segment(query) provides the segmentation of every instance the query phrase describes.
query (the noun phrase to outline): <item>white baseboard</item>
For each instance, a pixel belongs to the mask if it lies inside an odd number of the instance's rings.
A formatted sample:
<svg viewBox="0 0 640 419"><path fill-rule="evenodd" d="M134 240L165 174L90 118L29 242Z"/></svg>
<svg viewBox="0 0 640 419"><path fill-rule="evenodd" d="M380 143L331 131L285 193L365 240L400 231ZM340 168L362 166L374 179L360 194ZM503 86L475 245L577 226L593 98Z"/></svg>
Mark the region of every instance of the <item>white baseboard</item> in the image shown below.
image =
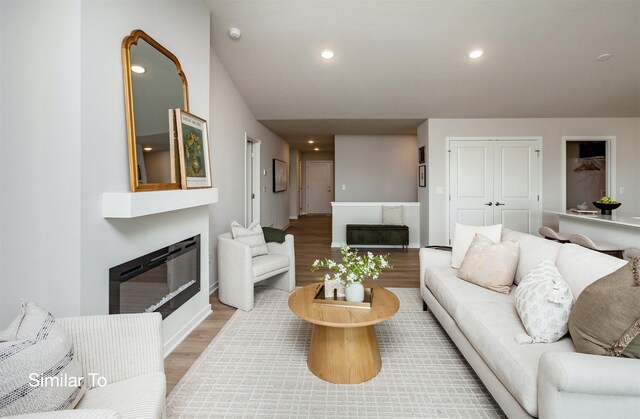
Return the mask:
<svg viewBox="0 0 640 419"><path fill-rule="evenodd" d="M378 249L389 248L396 248L400 249L403 247L400 245L361 245L353 244L348 246L351 246L349 247L366 248ZM411 248L419 248L421 247L419 243L411 243L406 247ZM342 243L332 242L331 245L332 248L339 248L341 244Z"/></svg>
<svg viewBox="0 0 640 419"><path fill-rule="evenodd" d="M212 312L210 303L208 304L195 316L177 333L164 344L164 357L166 358L196 327Z"/></svg>
<svg viewBox="0 0 640 419"><path fill-rule="evenodd" d="M288 223L281 229L284 230L285 230L289 228L291 224L289 223Z"/></svg>
<svg viewBox="0 0 640 419"><path fill-rule="evenodd" d="M218 288L218 282L214 282L216 283L211 284L209 288L209 295L213 294Z"/></svg>
<svg viewBox="0 0 640 419"><path fill-rule="evenodd" d="M289 220L297 220L298 218L298 216L289 216Z"/></svg>

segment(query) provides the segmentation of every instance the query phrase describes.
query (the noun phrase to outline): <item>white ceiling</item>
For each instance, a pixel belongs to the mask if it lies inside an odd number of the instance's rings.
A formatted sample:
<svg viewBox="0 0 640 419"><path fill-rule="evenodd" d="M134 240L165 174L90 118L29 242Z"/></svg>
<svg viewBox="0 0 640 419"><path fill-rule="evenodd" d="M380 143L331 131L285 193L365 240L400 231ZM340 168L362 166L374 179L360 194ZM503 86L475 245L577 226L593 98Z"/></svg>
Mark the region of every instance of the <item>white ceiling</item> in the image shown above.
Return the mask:
<svg viewBox="0 0 640 419"><path fill-rule="evenodd" d="M294 142L313 136L352 133L388 133L391 119L413 120L416 126L426 118L551 117L617 117L640 116L640 0L620 1L559 0L535 1L361 1L261 0L257 1L209 0L212 20L211 41L213 47L256 117L285 138ZM483 48L486 54L476 62L467 58L467 53L474 48ZM231 26L242 29L242 38L234 42L226 33ZM337 56L331 61L324 61L319 54L323 48L333 49ZM594 58L604 53L614 54L610 61L598 62ZM342 132L346 125L352 131Z"/></svg>

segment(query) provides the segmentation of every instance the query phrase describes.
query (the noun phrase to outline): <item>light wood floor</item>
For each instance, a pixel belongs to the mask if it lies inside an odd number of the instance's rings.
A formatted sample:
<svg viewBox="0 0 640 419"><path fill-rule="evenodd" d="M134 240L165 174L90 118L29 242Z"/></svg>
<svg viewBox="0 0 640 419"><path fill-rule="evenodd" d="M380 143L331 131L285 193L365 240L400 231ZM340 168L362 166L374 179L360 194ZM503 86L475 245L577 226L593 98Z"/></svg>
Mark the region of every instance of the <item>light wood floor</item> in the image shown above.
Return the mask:
<svg viewBox="0 0 640 419"><path fill-rule="evenodd" d="M291 225L287 231L295 236L296 260L296 285L306 285L317 281L320 272L311 272L309 268L315 259L325 257L339 260L339 249L330 248L331 238L331 216L307 216L296 220L292 220ZM191 366L231 317L236 309L225 305L219 302L217 291L210 296L212 312L165 360L165 372L167 379L167 394L169 394ZM418 287L419 269L418 249L410 249L406 252L399 249L376 249L372 253L381 254L389 253L389 260L395 269L383 273L375 284L387 287Z"/></svg>

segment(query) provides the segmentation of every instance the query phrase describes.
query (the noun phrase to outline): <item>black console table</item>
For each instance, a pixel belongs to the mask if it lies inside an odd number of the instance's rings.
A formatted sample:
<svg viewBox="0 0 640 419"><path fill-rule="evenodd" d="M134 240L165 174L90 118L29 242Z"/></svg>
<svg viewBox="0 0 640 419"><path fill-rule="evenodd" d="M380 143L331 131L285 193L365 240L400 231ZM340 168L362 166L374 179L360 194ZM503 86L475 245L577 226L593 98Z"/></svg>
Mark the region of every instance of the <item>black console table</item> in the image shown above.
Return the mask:
<svg viewBox="0 0 640 419"><path fill-rule="evenodd" d="M352 245L401 245L405 251L409 244L409 228L405 225L389 225L367 224L346 224L346 230L347 244Z"/></svg>

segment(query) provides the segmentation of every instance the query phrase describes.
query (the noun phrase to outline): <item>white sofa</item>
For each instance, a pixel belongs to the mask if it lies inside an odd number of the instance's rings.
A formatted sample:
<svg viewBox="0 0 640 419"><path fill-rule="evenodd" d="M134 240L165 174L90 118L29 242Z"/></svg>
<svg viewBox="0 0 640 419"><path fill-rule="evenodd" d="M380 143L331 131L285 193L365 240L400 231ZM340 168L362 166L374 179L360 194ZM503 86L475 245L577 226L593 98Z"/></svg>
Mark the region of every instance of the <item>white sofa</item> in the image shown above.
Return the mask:
<svg viewBox="0 0 640 419"><path fill-rule="evenodd" d="M218 236L218 270L219 298L222 303L238 308L244 311L251 311L254 307L254 287L256 283L261 282L265 285L286 291L291 292L295 289L295 256L294 235L286 234L284 243L272 242L266 242L269 254L253 257L249 246L233 239L230 233L225 233Z"/></svg>
<svg viewBox="0 0 640 419"><path fill-rule="evenodd" d="M437 319L508 417L575 418L640 418L640 360L589 355L577 353L569 335L554 343L517 344L514 339L515 334L526 333L515 308L515 285L509 295L493 292L457 278L455 269L451 268L451 252L423 247L420 251L420 292L426 305ZM501 239L517 241L520 245L520 258L516 275L516 284L545 257L554 261L576 298L587 285L624 265L626 261L583 248L574 244L563 244L526 234L505 230Z"/></svg>
<svg viewBox="0 0 640 419"><path fill-rule="evenodd" d="M92 373L105 378L107 385L102 387L97 386L86 391L75 410L50 412L13 416L20 419L75 418L105 419L110 418L152 419L164 417L166 385L164 370L162 326L162 317L158 312L147 314L133 314L89 316L56 319L72 339L75 351L82 365L86 380L88 374ZM96 379L95 384L104 382Z"/></svg>

